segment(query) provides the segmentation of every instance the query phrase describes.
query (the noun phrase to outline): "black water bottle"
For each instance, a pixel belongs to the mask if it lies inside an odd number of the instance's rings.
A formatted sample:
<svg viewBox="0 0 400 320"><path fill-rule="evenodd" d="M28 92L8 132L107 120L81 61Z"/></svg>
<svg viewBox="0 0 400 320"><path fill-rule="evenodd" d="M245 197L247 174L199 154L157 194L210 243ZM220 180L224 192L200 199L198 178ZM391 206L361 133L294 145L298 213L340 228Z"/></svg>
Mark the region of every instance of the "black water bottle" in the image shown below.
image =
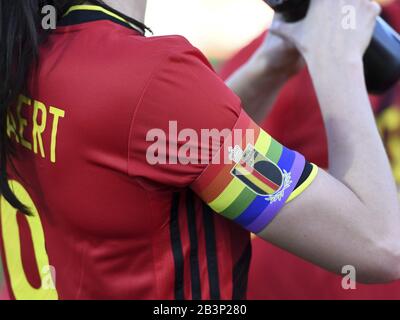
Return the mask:
<svg viewBox="0 0 400 320"><path fill-rule="evenodd" d="M378 17L376 25L371 43L366 52L364 58L364 67L367 86L369 92L373 94L382 94L393 86L400 78L400 36L390 25L385 22L382 18ZM310 4L310 0L266 0L264 1L277 12L281 13L287 22L295 22L303 19L306 15Z"/></svg>

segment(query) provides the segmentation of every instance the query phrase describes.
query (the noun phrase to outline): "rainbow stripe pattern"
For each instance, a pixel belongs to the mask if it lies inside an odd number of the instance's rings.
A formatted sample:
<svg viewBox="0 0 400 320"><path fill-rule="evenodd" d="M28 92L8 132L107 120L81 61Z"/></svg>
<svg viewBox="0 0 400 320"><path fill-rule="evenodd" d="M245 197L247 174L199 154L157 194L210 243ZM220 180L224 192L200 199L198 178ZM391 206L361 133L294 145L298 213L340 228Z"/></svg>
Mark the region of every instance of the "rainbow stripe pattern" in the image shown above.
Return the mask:
<svg viewBox="0 0 400 320"><path fill-rule="evenodd" d="M218 161L212 161L191 187L214 211L237 223L256 234L264 230L279 212L285 204L301 194L312 182L317 174L318 169L314 164L308 176L304 177L304 172L307 162L302 155L283 146L275 140L252 121L243 110L230 138L226 139L223 146L215 157ZM250 142L245 139L247 130L252 130L254 139ZM242 139L237 139L238 132L242 132ZM303 182L298 185L301 176ZM226 161L220 159L231 159Z"/></svg>

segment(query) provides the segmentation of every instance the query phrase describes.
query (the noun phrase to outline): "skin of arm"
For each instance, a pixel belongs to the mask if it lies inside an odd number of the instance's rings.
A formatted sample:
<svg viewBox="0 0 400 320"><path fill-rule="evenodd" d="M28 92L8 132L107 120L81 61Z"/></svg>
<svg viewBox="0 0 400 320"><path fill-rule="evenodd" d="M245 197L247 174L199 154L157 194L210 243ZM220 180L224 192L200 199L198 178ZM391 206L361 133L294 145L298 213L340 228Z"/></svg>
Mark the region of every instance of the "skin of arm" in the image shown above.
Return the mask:
<svg viewBox="0 0 400 320"><path fill-rule="evenodd" d="M281 212L269 226L257 235L264 239L311 262L339 274L344 266L351 265L356 268L358 281L368 283L387 282L400 278L400 212L397 191L385 151L376 127L365 84L362 57L370 41L376 17L379 13L379 8L376 4L366 0L313 0L307 18L302 22L294 24L286 24L278 18L270 34L278 35L295 45L307 62L319 100L328 136L329 153L331 166L329 174L321 170L312 184L302 195L284 207ZM245 98L244 104L255 102L250 109L259 107L257 91L269 84L272 89L269 95L263 92L258 95L271 102L287 73L272 80L273 74L255 89L247 89L247 84L238 90L240 73L248 75L241 78L250 86L256 81L269 64L259 66L261 72L240 70L228 82L236 92L241 92ZM356 30L346 31L340 26L343 5L353 5L359 17ZM253 68L257 68L253 60L246 67L253 63Z"/></svg>
<svg viewBox="0 0 400 320"><path fill-rule="evenodd" d="M227 86L231 88L242 100L243 106L252 119L259 123L267 116L280 91L284 84L304 66L303 60L294 46L274 34L270 34L266 38L264 42L260 47L246 63L229 77L226 81Z"/></svg>
<svg viewBox="0 0 400 320"><path fill-rule="evenodd" d="M328 135L331 168L329 174L321 170L313 184L299 198L288 204L271 224L259 236L297 255L336 273L340 273L343 266L352 265L357 269L357 280L364 282L385 282L399 278L399 264L400 218L396 190L388 161L379 135L375 126L367 95L365 91L361 59L351 67L335 68L326 67L323 76L311 62L310 67L321 104ZM337 84L335 90L330 87L333 80Z"/></svg>

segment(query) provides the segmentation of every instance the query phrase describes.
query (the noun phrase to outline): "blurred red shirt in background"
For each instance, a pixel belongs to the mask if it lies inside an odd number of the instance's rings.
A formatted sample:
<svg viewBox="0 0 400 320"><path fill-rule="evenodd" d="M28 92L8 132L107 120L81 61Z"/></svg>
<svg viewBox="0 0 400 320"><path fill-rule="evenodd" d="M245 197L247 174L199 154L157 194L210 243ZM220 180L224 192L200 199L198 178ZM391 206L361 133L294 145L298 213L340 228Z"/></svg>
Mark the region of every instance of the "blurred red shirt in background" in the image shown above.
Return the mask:
<svg viewBox="0 0 400 320"><path fill-rule="evenodd" d="M346 290L342 288L342 278L326 271L269 244L260 239L254 239L253 244L253 258L250 271L248 299L400 299L400 282L387 285L365 285L357 284L356 290ZM283 89L267 118L262 123L262 127L276 139L288 147L304 154L308 160L313 162L324 168L328 168L328 151L326 134L319 106L308 70L306 68L290 80ZM400 186L400 84L383 96L370 98L377 118L377 122L389 154L396 179ZM249 59L264 40L266 33L263 33L224 65L220 71L221 76L226 79ZM400 31L400 0L396 0L384 8L384 17L396 28Z"/></svg>

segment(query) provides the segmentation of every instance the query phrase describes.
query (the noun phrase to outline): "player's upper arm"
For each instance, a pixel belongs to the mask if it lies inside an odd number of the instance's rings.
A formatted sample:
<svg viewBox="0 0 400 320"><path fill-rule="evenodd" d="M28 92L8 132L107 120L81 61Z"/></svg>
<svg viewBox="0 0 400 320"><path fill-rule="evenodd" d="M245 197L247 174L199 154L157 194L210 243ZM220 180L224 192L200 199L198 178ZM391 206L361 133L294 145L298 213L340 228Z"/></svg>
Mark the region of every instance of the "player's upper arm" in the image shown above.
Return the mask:
<svg viewBox="0 0 400 320"><path fill-rule="evenodd" d="M142 179L151 188L175 187L180 188L189 186L204 170L213 154L217 153L221 145L220 136L212 143L206 142L207 129L223 134L234 126L241 111L241 103L239 98L227 88L223 81L217 76L205 57L195 48L182 38L175 38L171 44L166 44L165 52L163 58L157 62L153 73L150 78L137 108L132 122L129 140L128 171L130 175Z"/></svg>
<svg viewBox="0 0 400 320"><path fill-rule="evenodd" d="M140 178L154 188L173 187L180 188L191 187L216 212L234 221L250 231L257 233L264 229L284 206L304 191L317 175L318 169L315 165L308 163L302 155L283 146L257 125L242 108L240 100L214 72L202 54L186 42L182 41L169 49L150 79L133 119L130 138L128 171L131 175Z"/></svg>
<svg viewBox="0 0 400 320"><path fill-rule="evenodd" d="M393 264L397 263L397 258L392 249L393 245L385 240L384 230L380 230L376 220L376 212L370 212L350 189L324 171L306 161L302 155L283 146L260 128L242 111L232 131L232 138L225 139L224 144L211 162L190 187L217 213L235 222L264 239L286 250L336 273L340 273L343 267L350 265L357 270L358 280L372 282L382 282L395 279L398 275L393 273ZM254 135L254 139L245 137L247 130ZM220 159L229 159L221 163Z"/></svg>
<svg viewBox="0 0 400 320"><path fill-rule="evenodd" d="M150 189L179 188L191 187L215 212L237 223L248 230L281 247L331 270L339 271L343 265L350 264L357 266L361 275L372 270L385 270L378 264L390 261L390 254L385 256L386 250L372 239L378 239L374 233L379 232L365 215L370 214L355 195L342 184L309 162L300 154L286 148L255 124L242 109L240 99L229 90L211 68L202 54L186 42L182 41L167 52L164 59L158 65L148 83L133 117L129 139L128 172Z"/></svg>

